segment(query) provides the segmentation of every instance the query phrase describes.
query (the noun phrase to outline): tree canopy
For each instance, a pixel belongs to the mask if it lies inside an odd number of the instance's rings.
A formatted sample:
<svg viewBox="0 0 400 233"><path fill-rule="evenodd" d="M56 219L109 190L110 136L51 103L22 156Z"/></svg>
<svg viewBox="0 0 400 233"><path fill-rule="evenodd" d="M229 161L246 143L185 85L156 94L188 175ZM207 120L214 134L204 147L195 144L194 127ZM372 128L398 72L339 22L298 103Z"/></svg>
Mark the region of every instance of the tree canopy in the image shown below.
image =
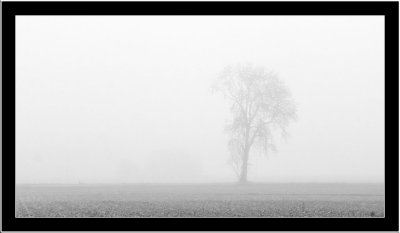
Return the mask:
<svg viewBox="0 0 400 233"><path fill-rule="evenodd" d="M213 89L221 93L230 100L232 116L231 122L227 125L226 130L230 135L230 139L228 144L231 154L232 165L240 178L241 182L247 182L247 171L250 149L254 146L258 146L265 154L270 150L277 151L273 141L273 132L280 131L285 138L287 134L287 127L291 121L296 119L296 108L290 92L286 86L276 73L266 70L262 67L255 66L251 64L246 65L228 66L223 71L217 80Z"/></svg>

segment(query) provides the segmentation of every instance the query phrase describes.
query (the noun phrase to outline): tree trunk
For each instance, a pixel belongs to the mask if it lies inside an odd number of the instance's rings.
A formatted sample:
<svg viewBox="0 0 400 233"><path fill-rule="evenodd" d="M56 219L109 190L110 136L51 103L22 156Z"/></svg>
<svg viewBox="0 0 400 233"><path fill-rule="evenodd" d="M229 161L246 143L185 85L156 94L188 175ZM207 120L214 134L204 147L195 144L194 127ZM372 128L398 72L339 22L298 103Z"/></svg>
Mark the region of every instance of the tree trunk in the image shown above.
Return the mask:
<svg viewBox="0 0 400 233"><path fill-rule="evenodd" d="M247 173L248 165L249 151L250 150L246 149L243 156L243 161L241 171L239 182L239 183L243 184L247 183Z"/></svg>

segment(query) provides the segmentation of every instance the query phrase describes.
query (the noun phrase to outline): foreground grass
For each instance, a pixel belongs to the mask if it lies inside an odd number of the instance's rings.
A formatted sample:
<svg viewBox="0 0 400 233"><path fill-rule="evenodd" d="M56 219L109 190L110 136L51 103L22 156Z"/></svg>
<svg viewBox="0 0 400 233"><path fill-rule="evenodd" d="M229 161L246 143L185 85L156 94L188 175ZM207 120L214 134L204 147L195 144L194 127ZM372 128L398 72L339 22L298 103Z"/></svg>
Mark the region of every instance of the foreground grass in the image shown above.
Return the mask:
<svg viewBox="0 0 400 233"><path fill-rule="evenodd" d="M384 217L384 199L382 186L371 185L315 184L264 184L241 186L221 184L223 185L83 185L43 186L17 186L16 199L16 217L23 217Z"/></svg>

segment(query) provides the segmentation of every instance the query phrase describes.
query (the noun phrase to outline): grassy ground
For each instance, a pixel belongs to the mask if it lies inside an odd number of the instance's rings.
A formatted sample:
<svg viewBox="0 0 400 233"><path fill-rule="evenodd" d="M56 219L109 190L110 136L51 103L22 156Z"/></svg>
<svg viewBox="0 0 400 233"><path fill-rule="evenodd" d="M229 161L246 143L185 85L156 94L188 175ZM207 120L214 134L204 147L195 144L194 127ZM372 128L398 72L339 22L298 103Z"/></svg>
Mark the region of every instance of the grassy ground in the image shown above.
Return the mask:
<svg viewBox="0 0 400 233"><path fill-rule="evenodd" d="M241 186L230 184L172 185L152 185L16 185L16 217L23 217L384 217L384 193L383 185L373 184L253 184Z"/></svg>

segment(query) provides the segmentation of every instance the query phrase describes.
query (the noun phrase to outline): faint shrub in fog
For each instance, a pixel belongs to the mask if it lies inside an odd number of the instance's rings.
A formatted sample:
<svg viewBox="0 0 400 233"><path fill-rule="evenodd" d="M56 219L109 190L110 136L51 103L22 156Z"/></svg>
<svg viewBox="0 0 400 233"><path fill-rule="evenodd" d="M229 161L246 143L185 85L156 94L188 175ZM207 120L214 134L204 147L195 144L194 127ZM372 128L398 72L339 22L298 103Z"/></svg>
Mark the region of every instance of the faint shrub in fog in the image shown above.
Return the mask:
<svg viewBox="0 0 400 233"><path fill-rule="evenodd" d="M227 66L222 72L214 84L213 90L221 93L230 100L232 116L231 122L227 125L226 130L230 136L228 146L231 153L231 165L238 176L241 183L247 182L248 164L251 148L258 146L265 154L269 151L277 151L273 141L273 132L280 131L285 138L287 134L286 129L290 122L296 119L296 108L289 90L277 74L266 70L262 67L258 67L251 64L243 65Z"/></svg>

